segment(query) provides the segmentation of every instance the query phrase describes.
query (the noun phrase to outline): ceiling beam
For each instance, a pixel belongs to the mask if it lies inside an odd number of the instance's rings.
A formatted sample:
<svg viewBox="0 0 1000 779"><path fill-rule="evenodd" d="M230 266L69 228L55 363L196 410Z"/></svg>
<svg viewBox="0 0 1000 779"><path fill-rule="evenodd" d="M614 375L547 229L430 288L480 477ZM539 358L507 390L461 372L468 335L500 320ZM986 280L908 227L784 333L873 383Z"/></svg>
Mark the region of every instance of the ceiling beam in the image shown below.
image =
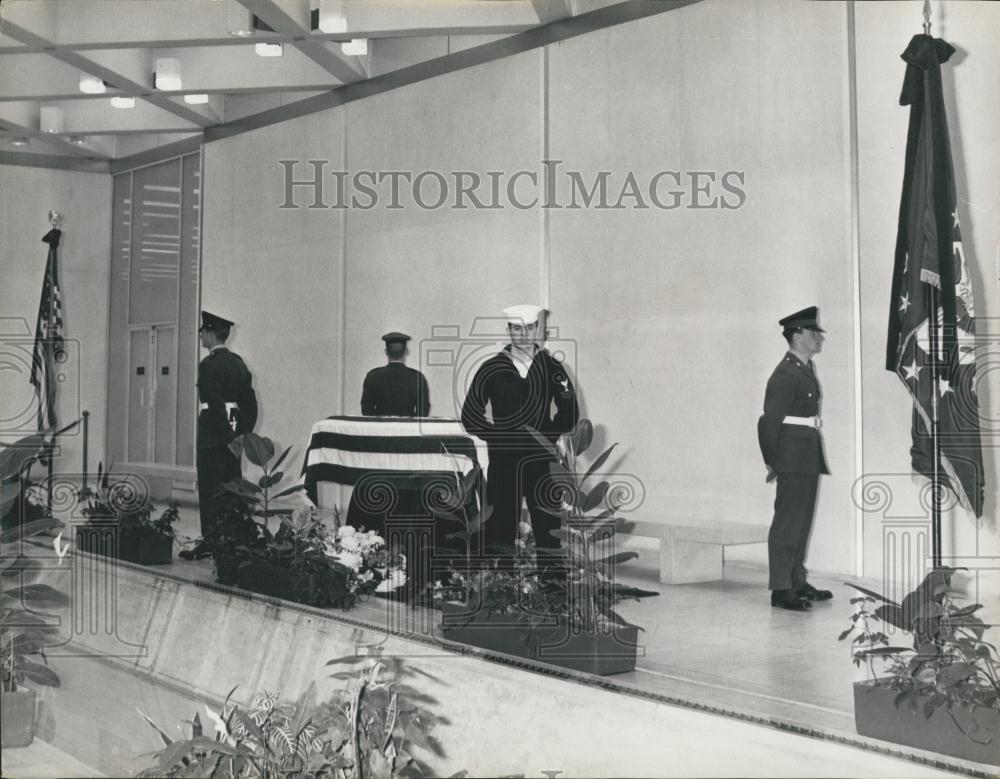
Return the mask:
<svg viewBox="0 0 1000 779"><path fill-rule="evenodd" d="M10 21L4 21L4 35L29 45L42 47L46 54L66 64L102 79L121 91L134 95L195 125L199 128L205 127L213 123L211 119L163 95L158 94L146 87L73 51L62 50L59 46Z"/></svg>
<svg viewBox="0 0 1000 779"><path fill-rule="evenodd" d="M338 81L318 84L258 86L250 87L225 87L182 90L163 92L163 96L182 97L188 94L233 95L326 91L341 86ZM0 96L0 104L7 102L49 102L108 99L109 94L87 94L78 92L63 94L57 93L28 95ZM114 92L115 96L145 97L151 90L145 89L139 92Z"/></svg>
<svg viewBox="0 0 1000 779"><path fill-rule="evenodd" d="M109 159L108 155L101 154L72 143L57 134L41 132L0 117L0 127L16 136L28 137L39 140L52 147L57 149L65 154L81 157L92 158Z"/></svg>
<svg viewBox="0 0 1000 779"><path fill-rule="evenodd" d="M569 5L569 0L531 0L532 5L541 24L547 24L572 16L572 11Z"/></svg>
<svg viewBox="0 0 1000 779"><path fill-rule="evenodd" d="M101 41L59 44L60 49L70 51L140 48L146 49L233 46L246 46L261 43L294 43L298 38L288 35L259 33L251 38L225 37L185 38L146 40L105 40ZM476 25L362 30L352 34L311 32L308 40L331 42L347 42L361 34L368 39L453 36L511 35L526 31L534 25L525 24L505 24L501 25ZM7 55L46 52L46 47L25 45L21 46L0 46L0 56Z"/></svg>
<svg viewBox="0 0 1000 779"><path fill-rule="evenodd" d="M309 29L305 28L273 0L237 0L246 8L276 32L293 38L291 43L309 58L329 72L342 83L350 83L364 77L363 73L358 70L346 59L328 47L325 42L312 39Z"/></svg>

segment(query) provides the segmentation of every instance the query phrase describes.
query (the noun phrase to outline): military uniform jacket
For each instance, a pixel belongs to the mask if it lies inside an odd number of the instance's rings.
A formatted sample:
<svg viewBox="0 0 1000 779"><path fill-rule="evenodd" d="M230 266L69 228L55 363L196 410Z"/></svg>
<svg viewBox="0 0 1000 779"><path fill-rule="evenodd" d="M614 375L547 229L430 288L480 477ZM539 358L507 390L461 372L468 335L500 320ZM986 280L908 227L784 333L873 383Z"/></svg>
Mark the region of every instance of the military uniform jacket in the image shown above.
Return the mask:
<svg viewBox="0 0 1000 779"><path fill-rule="evenodd" d="M461 417L463 425L468 432L487 441L491 459L505 450L520 452L545 451L526 428L534 428L553 442L559 435L573 430L579 417L579 408L575 389L564 366L543 349L536 351L526 377L522 379L514 363L508 346L497 355L489 359L477 370L464 403ZM487 403L491 408L491 419L486 414ZM553 404L556 410L553 416L551 409Z"/></svg>
<svg viewBox="0 0 1000 779"><path fill-rule="evenodd" d="M252 431L256 423L258 411L256 396L252 387L252 377L242 358L223 347L214 350L198 364L198 387L200 403L208 405L199 413L197 446L201 449L225 445L238 435ZM235 432L229 421L225 403L237 403Z"/></svg>
<svg viewBox="0 0 1000 779"><path fill-rule="evenodd" d="M767 384L764 403L764 412L758 422L758 440L765 464L778 473L829 474L823 452L822 437L818 428L782 423L785 416L807 417L820 416L821 390L813 369L789 352L776 367Z"/></svg>
<svg viewBox="0 0 1000 779"><path fill-rule="evenodd" d="M426 379L422 373L399 362L390 362L385 366L371 370L365 377L361 401L362 414L366 416L392 416L421 417L428 416L430 411L429 390Z"/></svg>

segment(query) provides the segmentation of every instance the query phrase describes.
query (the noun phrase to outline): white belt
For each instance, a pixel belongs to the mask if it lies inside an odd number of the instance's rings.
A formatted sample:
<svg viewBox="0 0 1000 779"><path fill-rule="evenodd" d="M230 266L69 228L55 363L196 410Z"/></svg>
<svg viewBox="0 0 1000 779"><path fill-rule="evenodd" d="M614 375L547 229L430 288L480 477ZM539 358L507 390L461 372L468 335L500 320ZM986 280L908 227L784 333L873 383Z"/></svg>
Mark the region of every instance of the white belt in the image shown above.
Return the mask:
<svg viewBox="0 0 1000 779"><path fill-rule="evenodd" d="M232 410L237 408L237 403L233 402L225 402L225 409L228 417ZM199 406L200 410L207 410L210 406L206 403L202 402Z"/></svg>
<svg viewBox="0 0 1000 779"><path fill-rule="evenodd" d="M801 426L812 427L818 429L822 427L822 419L818 416L805 417L791 416L785 416L783 420L784 424L800 425Z"/></svg>

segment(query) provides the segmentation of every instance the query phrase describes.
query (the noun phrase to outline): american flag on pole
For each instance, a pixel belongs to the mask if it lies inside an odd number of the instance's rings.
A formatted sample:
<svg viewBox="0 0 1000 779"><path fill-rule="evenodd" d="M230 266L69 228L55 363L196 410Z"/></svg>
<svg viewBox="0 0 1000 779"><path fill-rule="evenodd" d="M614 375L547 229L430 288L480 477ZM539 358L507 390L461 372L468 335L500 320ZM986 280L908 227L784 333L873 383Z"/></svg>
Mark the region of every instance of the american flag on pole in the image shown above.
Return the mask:
<svg viewBox="0 0 1000 779"><path fill-rule="evenodd" d="M911 461L913 470L933 479L935 455L932 434L932 419L937 418L942 478L955 493L962 506L981 517L983 509L984 474L980 435L980 415L976 384L975 319L971 281L961 241L954 177L941 79L941 66L956 50L946 42L927 35L914 36L902 57L907 64L900 104L911 106L889 315L886 367L900 377L913 401Z"/></svg>
<svg viewBox="0 0 1000 779"><path fill-rule="evenodd" d="M56 363L61 359L64 352L64 326L61 296L58 279L57 252L62 232L54 227L41 240L49 245L48 255L37 320L30 378L38 400L37 424L39 430L54 429L57 425L56 402Z"/></svg>

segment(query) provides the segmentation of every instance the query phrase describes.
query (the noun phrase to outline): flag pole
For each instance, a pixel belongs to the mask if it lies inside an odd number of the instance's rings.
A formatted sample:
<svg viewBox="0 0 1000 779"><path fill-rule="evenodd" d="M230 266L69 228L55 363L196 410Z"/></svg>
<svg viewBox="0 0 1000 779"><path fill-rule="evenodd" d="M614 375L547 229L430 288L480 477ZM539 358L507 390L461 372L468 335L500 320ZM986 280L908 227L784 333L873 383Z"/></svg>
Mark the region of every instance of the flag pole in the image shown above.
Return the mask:
<svg viewBox="0 0 1000 779"><path fill-rule="evenodd" d="M940 367L941 333L939 329L939 305L938 301L939 291L935 284L928 285L930 301L929 310L929 337L931 380L931 429L933 462L932 467L931 498L932 564L934 570L941 568L942 563L941 536L941 515L942 489L940 467L939 407L940 397Z"/></svg>

